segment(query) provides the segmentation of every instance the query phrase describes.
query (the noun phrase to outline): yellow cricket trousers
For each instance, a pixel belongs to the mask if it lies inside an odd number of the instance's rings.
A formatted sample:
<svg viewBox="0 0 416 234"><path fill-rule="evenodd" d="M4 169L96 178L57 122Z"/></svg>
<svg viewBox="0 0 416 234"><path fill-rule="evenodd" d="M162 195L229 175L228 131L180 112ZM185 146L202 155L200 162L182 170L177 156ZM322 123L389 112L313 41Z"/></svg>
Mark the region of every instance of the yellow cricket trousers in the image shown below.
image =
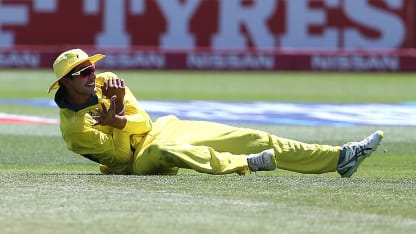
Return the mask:
<svg viewBox="0 0 416 234"><path fill-rule="evenodd" d="M157 119L153 129L135 152L132 173L138 175L161 174L176 174L179 168L193 169L199 172L211 174L228 174L233 173L244 174L248 171L248 167L246 158L247 154L258 153L267 149L273 148L276 154L277 168L304 173L322 173L335 171L338 161L341 147L315 144L310 144L278 137L262 131L245 128L239 128L213 122L180 120L171 115Z"/></svg>

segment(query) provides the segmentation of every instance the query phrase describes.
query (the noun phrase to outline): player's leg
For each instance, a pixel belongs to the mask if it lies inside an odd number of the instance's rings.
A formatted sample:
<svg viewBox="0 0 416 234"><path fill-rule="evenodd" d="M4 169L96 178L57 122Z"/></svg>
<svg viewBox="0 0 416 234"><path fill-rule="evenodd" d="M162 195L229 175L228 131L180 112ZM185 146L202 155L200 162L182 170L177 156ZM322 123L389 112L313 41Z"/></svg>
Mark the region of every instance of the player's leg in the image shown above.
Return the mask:
<svg viewBox="0 0 416 234"><path fill-rule="evenodd" d="M317 174L336 171L337 166L339 159L341 147L339 146L324 145L318 144L311 144L289 139L278 137L273 135L269 135L276 153L277 164L278 168L284 169L297 172Z"/></svg>
<svg viewBox="0 0 416 234"><path fill-rule="evenodd" d="M277 165L280 168L303 173L321 173L337 171L342 177L349 177L353 175L363 160L372 154L380 143L384 136L383 132L378 130L361 141L348 143L342 146L336 146L313 144L309 144L301 142L269 135L276 153Z"/></svg>
<svg viewBox="0 0 416 234"><path fill-rule="evenodd" d="M216 130L212 132L212 128L198 129L202 123L185 123L174 116L165 116L157 120L154 124L153 129L148 138L134 148L136 148L133 173L138 174L173 174L177 172L177 168L191 168L201 172L213 174L223 174L236 172L241 174L247 172L248 164L246 159L247 155L240 154L226 151L222 153L208 145L200 144L206 140L213 139L220 133ZM199 144L192 145L197 142L201 143ZM198 138L195 133L199 133ZM222 125L226 128L228 126Z"/></svg>
<svg viewBox="0 0 416 234"><path fill-rule="evenodd" d="M364 154L360 154L361 150L356 150L351 154L347 154L351 160L347 159L349 171L345 176L351 176L363 159L371 154L382 139L382 134L377 132L365 140L358 142L359 147L354 146L358 143L353 143L353 147L311 144L284 138L278 137L262 131L244 128L238 128L226 125L211 122L191 121L182 121L176 120L169 124L169 128L161 133L159 137L164 141L179 145L186 144L197 146L207 146L217 152L228 152L232 154L240 154L244 155L262 152L268 149L274 149L278 168L304 173L319 173L332 172L337 170L342 176L346 169L345 167L340 170L340 164L345 160L339 157L346 154L344 151L351 149L360 149L364 147Z"/></svg>
<svg viewBox="0 0 416 234"><path fill-rule="evenodd" d="M313 144L309 144L293 140L277 137L266 132L247 128L239 128L216 123L199 121L179 121L173 126L171 126L169 134L165 134L163 138L167 142L172 141L197 145L208 146L220 152L229 152L235 154L251 154L260 152L269 149L274 149L276 154L277 167L288 170L305 173L320 173L336 171L340 150L340 146L334 146Z"/></svg>
<svg viewBox="0 0 416 234"><path fill-rule="evenodd" d="M193 169L201 173L216 174L227 174L234 173L243 174L248 171L247 155L235 155L228 152L218 152L207 146L196 146L184 144L178 145L168 145L156 140L144 149L136 158L133 169L133 174L165 174L171 170L175 171L178 168L182 168Z"/></svg>
<svg viewBox="0 0 416 234"><path fill-rule="evenodd" d="M207 146L212 148L219 152L229 152L233 154L247 154L258 153L264 150L271 148L268 140L267 133L251 129L234 127L232 126L213 122L201 121L195 121L179 120L170 125L169 128L158 135L158 139L173 144L188 144L198 146Z"/></svg>

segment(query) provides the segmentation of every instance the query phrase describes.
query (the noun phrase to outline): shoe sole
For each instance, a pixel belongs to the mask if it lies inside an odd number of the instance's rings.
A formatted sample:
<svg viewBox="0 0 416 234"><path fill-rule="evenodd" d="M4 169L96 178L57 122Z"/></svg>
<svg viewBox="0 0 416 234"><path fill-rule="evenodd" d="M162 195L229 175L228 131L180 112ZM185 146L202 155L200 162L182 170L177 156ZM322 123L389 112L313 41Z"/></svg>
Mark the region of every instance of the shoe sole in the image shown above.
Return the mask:
<svg viewBox="0 0 416 234"><path fill-rule="evenodd" d="M357 169L364 160L365 159L371 155L375 150L381 142L384 137L384 132L380 130L379 130L372 134L372 135L376 134L378 137L378 141L377 143L368 154L369 155L363 156L358 158L357 163L352 167L345 173L341 176L343 177L347 177L347 178L352 176L357 170Z"/></svg>

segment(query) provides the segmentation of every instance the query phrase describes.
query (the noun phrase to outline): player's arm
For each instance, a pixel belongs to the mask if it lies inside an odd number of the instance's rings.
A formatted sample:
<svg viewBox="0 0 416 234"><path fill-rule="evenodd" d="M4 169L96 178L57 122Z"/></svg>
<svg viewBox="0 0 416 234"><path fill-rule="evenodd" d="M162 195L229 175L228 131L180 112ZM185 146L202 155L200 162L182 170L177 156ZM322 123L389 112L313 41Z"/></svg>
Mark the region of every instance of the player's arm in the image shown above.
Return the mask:
<svg viewBox="0 0 416 234"><path fill-rule="evenodd" d="M152 130L152 121L150 117L146 111L141 107L138 101L126 85L125 91L124 104L125 108L124 115L127 120L126 126L124 127L123 131L133 133L131 134L136 134L140 135L145 134Z"/></svg>
<svg viewBox="0 0 416 234"><path fill-rule="evenodd" d="M73 131L64 132L63 137L66 142L69 149L74 152L83 155L93 155L95 160L102 164L108 165L112 165L128 163L133 156L133 153L130 146L130 139L129 134L124 133L120 130L114 130L112 134L107 134L92 127L84 126L86 127Z"/></svg>
<svg viewBox="0 0 416 234"><path fill-rule="evenodd" d="M138 101L126 84L123 79L120 78L115 74L111 72L100 73L100 77L104 79L103 80L98 93L102 93L102 96L105 97L110 98L115 95L117 96L115 104L116 108L115 113L121 116L125 116L126 120L127 120L123 131L141 135L149 132L152 128L152 121L150 117L146 111L141 107ZM122 104L119 103L122 99Z"/></svg>
<svg viewBox="0 0 416 234"><path fill-rule="evenodd" d="M124 110L122 114L116 114L117 106L116 101L117 97L113 96L110 100L110 105L108 109L102 101L101 105L101 109L97 109L97 114L94 118L96 122L94 125L106 125L121 130L126 133L135 134L139 135L144 134L148 132L152 129L152 123L151 119L147 113L142 109L140 107L136 99L132 96L133 98L130 97L125 99Z"/></svg>

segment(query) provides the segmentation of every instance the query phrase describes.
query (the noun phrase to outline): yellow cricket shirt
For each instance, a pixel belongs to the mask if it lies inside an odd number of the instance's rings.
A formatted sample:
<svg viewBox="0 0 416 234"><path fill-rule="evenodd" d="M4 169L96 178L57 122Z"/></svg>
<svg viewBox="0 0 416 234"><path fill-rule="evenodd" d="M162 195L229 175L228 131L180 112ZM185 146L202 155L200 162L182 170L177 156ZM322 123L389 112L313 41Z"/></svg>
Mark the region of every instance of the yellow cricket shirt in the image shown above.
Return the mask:
<svg viewBox="0 0 416 234"><path fill-rule="evenodd" d="M100 103L104 102L108 109L110 100L102 95L101 87L106 79L117 78L116 74L109 72L96 74L96 82L97 92L92 97L90 102L82 106L75 106L64 103L63 94L64 90L60 88L55 95L55 101L60 109L60 127L63 138L66 143L69 150L82 155L107 167L107 172L118 174L130 174L133 160L133 146L137 146L142 141L144 137L152 128L152 120L144 109L141 108L137 100L126 86L124 99L125 111L125 115L127 119L127 125L121 130L110 126L92 125L96 122L92 117L96 112L96 108L102 109Z"/></svg>

